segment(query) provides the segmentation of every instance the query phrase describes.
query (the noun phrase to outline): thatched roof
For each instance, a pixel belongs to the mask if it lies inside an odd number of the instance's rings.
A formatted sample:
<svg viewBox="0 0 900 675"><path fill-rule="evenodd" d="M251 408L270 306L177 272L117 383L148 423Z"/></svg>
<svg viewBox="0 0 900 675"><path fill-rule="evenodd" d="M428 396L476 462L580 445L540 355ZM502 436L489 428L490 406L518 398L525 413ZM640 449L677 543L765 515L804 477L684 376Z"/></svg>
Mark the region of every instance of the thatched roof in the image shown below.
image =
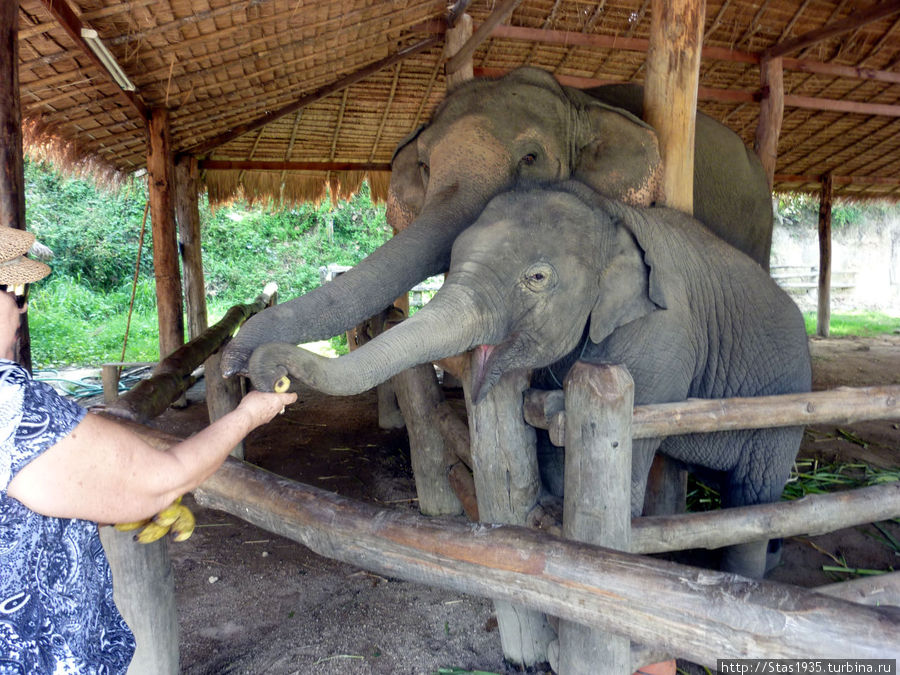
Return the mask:
<svg viewBox="0 0 900 675"><path fill-rule="evenodd" d="M396 143L425 120L446 91L442 48L448 7L442 0L21 0L19 32L20 91L27 143L73 162L126 173L143 168L146 160L145 118L150 108L169 108L174 150L203 157L203 178L212 200L227 199L241 189L250 197L279 195L289 200L321 196L327 181L334 191L351 192L368 172L378 194L384 194L385 169ZM819 176L832 171L836 196L900 198L900 2L807 0L707 0L699 108L730 126L752 146L759 112L760 58L769 50L784 51L785 115L778 150L776 190L818 189ZM473 55L476 74L497 74L524 63L544 67L568 84L642 80L650 21L650 0L521 0L472 0L467 9L478 28L498 6L517 5ZM137 89L131 95L120 91L78 37L82 25L96 31Z"/></svg>

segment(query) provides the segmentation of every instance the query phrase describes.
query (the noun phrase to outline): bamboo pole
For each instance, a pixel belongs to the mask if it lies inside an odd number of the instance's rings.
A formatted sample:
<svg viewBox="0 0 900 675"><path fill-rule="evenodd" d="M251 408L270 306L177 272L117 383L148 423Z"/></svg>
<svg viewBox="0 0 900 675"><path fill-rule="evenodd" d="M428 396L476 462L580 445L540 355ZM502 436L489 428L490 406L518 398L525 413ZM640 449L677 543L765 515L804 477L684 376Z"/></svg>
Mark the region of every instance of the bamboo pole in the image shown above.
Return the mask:
<svg viewBox="0 0 900 675"><path fill-rule="evenodd" d="M633 418L633 439L652 438L693 433L790 426L804 426L823 423L843 424L863 420L900 418L900 385L882 385L862 388L844 388L810 393L722 399L692 399L683 402L635 406ZM555 411L548 416L541 415L541 405L536 403L525 407L526 421L533 426L549 430L554 444L561 445L565 436L565 412L559 402L564 396L562 390L537 394L540 399L551 399L545 406ZM526 400L533 396L529 391Z"/></svg>
<svg viewBox="0 0 900 675"><path fill-rule="evenodd" d="M153 375L113 402L105 406L105 411L114 416L137 422L145 422L159 415L195 381L192 372L220 347L246 319L265 308L276 287L272 283L251 303L232 307L221 320L197 338L177 350L158 364Z"/></svg>
<svg viewBox="0 0 900 675"><path fill-rule="evenodd" d="M383 574L521 605L614 633L713 668L723 658L900 658L900 623L895 614L815 594L794 587L690 567L550 537L512 526L478 526L378 508L282 478L229 458L220 470L193 493L202 506L224 510L264 529L299 542L315 552Z"/></svg>

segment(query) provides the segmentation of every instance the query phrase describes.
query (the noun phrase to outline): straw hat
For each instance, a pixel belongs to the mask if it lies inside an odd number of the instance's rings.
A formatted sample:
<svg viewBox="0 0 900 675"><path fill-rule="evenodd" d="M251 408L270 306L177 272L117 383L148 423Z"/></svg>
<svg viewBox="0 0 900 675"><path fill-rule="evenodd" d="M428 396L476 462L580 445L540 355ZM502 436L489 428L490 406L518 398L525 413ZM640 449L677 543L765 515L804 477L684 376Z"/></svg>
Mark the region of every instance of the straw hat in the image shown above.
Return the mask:
<svg viewBox="0 0 900 675"><path fill-rule="evenodd" d="M36 282L49 274L51 270L46 264L25 257L35 243L35 238L32 233L10 227L0 226L0 284L7 285L17 285Z"/></svg>

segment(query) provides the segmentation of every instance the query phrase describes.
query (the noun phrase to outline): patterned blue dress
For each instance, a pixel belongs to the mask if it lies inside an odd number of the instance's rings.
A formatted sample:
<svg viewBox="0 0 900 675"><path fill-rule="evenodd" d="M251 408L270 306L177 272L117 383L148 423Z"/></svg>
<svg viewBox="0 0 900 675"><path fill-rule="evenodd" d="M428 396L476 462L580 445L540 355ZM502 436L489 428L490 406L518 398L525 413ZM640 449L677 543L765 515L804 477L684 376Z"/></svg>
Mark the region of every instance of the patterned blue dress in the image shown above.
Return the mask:
<svg viewBox="0 0 900 675"><path fill-rule="evenodd" d="M21 675L79 673L103 675L126 672L135 648L134 637L114 604L110 568L100 542L96 523L81 520L52 518L39 515L6 494L9 482L25 465L68 434L82 419L87 411L60 396L46 384L32 380L27 371L11 361L0 359L0 675Z"/></svg>

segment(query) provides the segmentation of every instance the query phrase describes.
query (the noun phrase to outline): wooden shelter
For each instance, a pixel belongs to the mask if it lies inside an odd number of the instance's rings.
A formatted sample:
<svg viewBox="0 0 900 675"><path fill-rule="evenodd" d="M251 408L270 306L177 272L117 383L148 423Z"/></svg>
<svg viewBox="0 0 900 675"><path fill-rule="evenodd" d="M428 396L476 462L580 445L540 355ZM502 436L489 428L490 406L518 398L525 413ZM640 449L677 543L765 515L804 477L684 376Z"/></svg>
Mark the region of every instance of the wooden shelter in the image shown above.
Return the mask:
<svg viewBox="0 0 900 675"><path fill-rule="evenodd" d="M66 166L113 178L145 170L150 174L157 279L163 355L171 352L183 339L175 230L177 219L187 280L185 297L192 336L206 325L195 196L206 189L212 204L237 197L287 203L348 195L368 176L375 198L385 197L391 156L399 140L426 121L450 85L472 73L491 77L525 63L547 69L565 84L582 87L611 82L637 81L649 84L665 107L698 108L734 129L763 158L775 191L827 191L825 198L900 199L900 1L852 3L845 0L692 0L675 4L642 0L458 0L451 6L440 0L349 0L314 2L303 0L21 0L3 11L4 88L0 100L20 102L1 122L13 133L4 151L15 156L21 127L27 152L55 158ZM0 208L6 224L20 225L22 190L4 185L0 191ZM692 60L654 63L652 54L692 53ZM820 284L827 309L828 259L824 259ZM691 76L676 83L668 69L676 63ZM670 30L688 16L696 19L687 34ZM660 130L664 138L693 133L682 125L678 130ZM655 37L652 18L671 11ZM691 175L682 168L672 167L672 176ZM662 113L653 120L658 125L670 117ZM652 49L657 38L668 50ZM686 157L674 147L669 155Z"/></svg>
<svg viewBox="0 0 900 675"><path fill-rule="evenodd" d="M214 202L242 194L289 201L321 197L328 182L336 195L352 191L367 172L380 195L396 142L425 121L446 90L444 40L449 14L446 0L323 0L21 0L18 18L19 81L26 146L92 168L128 173L147 168L147 124L155 111L166 110L173 153L198 157L201 182ZM734 129L751 148L755 144L761 101L776 94L782 80L784 112L775 165L774 189L819 191L821 176L831 173L835 197L900 197L900 9L898 1L796 0L707 0L703 17L698 108ZM471 54L476 75L494 75L525 63L548 69L569 85L586 86L602 82L644 81L651 26L650 0L475 0L456 3L470 15L479 41ZM84 31L94 31L135 89L122 91L94 51Z"/></svg>
<svg viewBox="0 0 900 675"><path fill-rule="evenodd" d="M690 211L690 161L694 106L726 124L760 154L775 191L823 191L823 205L834 197L900 199L900 0L854 5L846 0L500 0L465 2L357 0L19 0L0 9L0 118L4 171L0 180L0 214L4 225L23 226L20 147L110 177L146 170L149 176L162 356L173 352L183 340L176 220L188 282L186 296L192 336L206 327L196 197L205 188L212 202L242 197L285 203L349 194L368 176L375 197L385 196L392 152L403 137L425 121L454 81L473 75L498 75L525 63L549 70L564 84L582 87L629 81L645 82L647 117L656 123L666 164L667 198L672 205ZM530 625L516 659L524 663L543 654L532 649L540 640L543 600L510 607L510 625ZM475 413L516 421L524 383L510 380L491 406ZM595 538L596 524L578 523L565 536L581 542L629 548L628 520L621 517L622 537ZM586 663L593 643L609 637L571 631L566 659ZM490 447L473 438L471 454L497 454L496 447L520 447L519 429L496 424L502 432ZM478 509L488 521L522 524L525 510L507 513L481 503L488 490L478 490ZM628 640L619 635L608 672L621 672L630 659ZM870 624L885 623L888 641L897 625L873 613ZM586 672L581 665L567 665L567 672Z"/></svg>

